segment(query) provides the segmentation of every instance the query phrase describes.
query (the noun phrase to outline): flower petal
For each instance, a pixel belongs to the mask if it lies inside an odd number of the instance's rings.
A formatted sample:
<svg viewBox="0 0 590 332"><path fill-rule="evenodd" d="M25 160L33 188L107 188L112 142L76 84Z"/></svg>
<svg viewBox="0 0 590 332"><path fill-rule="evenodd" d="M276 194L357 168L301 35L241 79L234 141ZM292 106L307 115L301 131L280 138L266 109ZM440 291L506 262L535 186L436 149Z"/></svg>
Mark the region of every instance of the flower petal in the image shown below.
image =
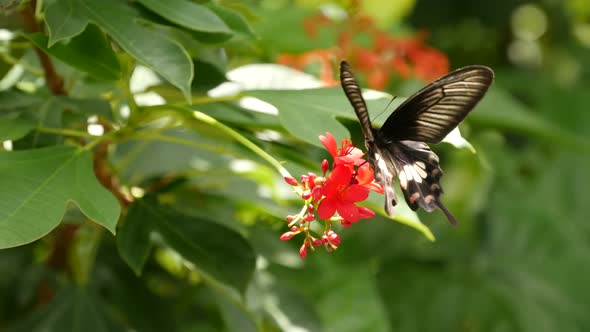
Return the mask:
<svg viewBox="0 0 590 332"><path fill-rule="evenodd" d="M338 147L335 139L330 132L326 132L326 136L321 135L320 134L319 139L324 146L327 150L333 157L337 157L338 155Z"/></svg>
<svg viewBox="0 0 590 332"><path fill-rule="evenodd" d="M354 203L344 202L338 202L337 206L336 207L338 214L344 219L350 222L354 222L358 221L359 217L359 214L358 207L353 204Z"/></svg>
<svg viewBox="0 0 590 332"><path fill-rule="evenodd" d="M340 198L342 201L349 202L357 202L365 200L368 196L369 194L369 189L363 186L356 184L352 185L350 185L345 191L340 194Z"/></svg>
<svg viewBox="0 0 590 332"><path fill-rule="evenodd" d="M349 185L352 178L353 172L351 169L343 165L337 165L330 174L324 185L322 190L322 194L327 197L335 197L339 196L341 192L345 190L348 185Z"/></svg>
<svg viewBox="0 0 590 332"><path fill-rule="evenodd" d="M369 163L366 163L359 167L358 166L356 178L358 180L358 184L360 185L364 185L369 184L374 180L374 174L372 169L371 168Z"/></svg>
<svg viewBox="0 0 590 332"><path fill-rule="evenodd" d="M384 190L381 185L374 181L370 183L364 186L364 187L368 188L368 189L380 194L384 194Z"/></svg>
<svg viewBox="0 0 590 332"><path fill-rule="evenodd" d="M318 207L317 211L319 218L324 219L328 219L332 217L336 211L337 200L336 199L327 197L323 200L320 203Z"/></svg>
<svg viewBox="0 0 590 332"><path fill-rule="evenodd" d="M365 207L358 207L359 217L361 219L370 219L374 217L375 216L375 212Z"/></svg>

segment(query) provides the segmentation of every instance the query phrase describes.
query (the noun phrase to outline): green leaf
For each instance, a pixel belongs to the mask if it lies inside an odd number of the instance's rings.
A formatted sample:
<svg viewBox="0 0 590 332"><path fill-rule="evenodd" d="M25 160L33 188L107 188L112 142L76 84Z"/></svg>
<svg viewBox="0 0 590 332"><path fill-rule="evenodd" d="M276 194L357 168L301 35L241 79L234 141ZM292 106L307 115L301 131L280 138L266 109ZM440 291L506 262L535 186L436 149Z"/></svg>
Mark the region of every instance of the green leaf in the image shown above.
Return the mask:
<svg viewBox="0 0 590 332"><path fill-rule="evenodd" d="M283 130L278 120L277 116L258 112L254 112L243 108L236 104L231 102L218 102L216 103L196 104L191 106L192 109L203 112L218 120L232 125L233 126L254 129L264 129Z"/></svg>
<svg viewBox="0 0 590 332"><path fill-rule="evenodd" d="M228 332L236 331L237 332L255 332L259 331L253 318L249 313L245 311L245 304L233 301L233 299L229 299L223 294L215 294L215 298L222 317L223 318L225 327Z"/></svg>
<svg viewBox="0 0 590 332"><path fill-rule="evenodd" d="M93 172L92 161L89 153L69 146L55 146L39 149L10 152L0 152L0 221L0 248L13 247L31 242L47 234L60 223L68 203L73 201L87 217L107 228L113 233L120 213L120 207L117 201L96 179Z"/></svg>
<svg viewBox="0 0 590 332"><path fill-rule="evenodd" d="M559 143L575 145L582 144L590 146L590 142L584 142L578 137L547 121L535 114L524 105L504 91L496 88L489 91L486 96L468 118L469 121L482 126L486 126L533 136L554 143Z"/></svg>
<svg viewBox="0 0 590 332"><path fill-rule="evenodd" d="M246 288L255 267L255 255L248 242L238 233L220 224L196 217L183 214L158 204L155 198L151 196L134 202L130 213L123 224L121 232L124 236L118 243L121 255L135 271L140 271L145 261L150 249L149 245L128 243L130 241L143 241L147 242L146 237L152 232L159 233L167 245L176 251L185 259L191 262L202 273L239 290L242 294ZM136 231L140 235L133 235Z"/></svg>
<svg viewBox="0 0 590 332"><path fill-rule="evenodd" d="M429 241L435 241L435 237L430 229L424 224L422 222L416 212L411 209L404 200L399 201L397 205L393 208L394 214L393 218L388 217L383 208L384 202L384 196L372 193L366 203L372 210L377 211L386 218L391 219L415 229L422 233ZM397 197L403 197L403 194L396 190Z"/></svg>
<svg viewBox="0 0 590 332"><path fill-rule="evenodd" d="M310 301L302 296L296 289L290 288L279 284L275 284L268 290L269 292L264 300L264 309L281 331L322 331L320 318L314 307Z"/></svg>
<svg viewBox="0 0 590 332"><path fill-rule="evenodd" d="M227 26L214 12L205 6L190 1L182 0L170 0L166 1L152 0L137 0L141 4L170 21L184 27L195 31L213 33L231 34L231 30Z"/></svg>
<svg viewBox="0 0 590 332"><path fill-rule="evenodd" d="M279 119L284 128L294 135L302 140L317 146L322 147L318 137L328 131L332 133L337 140L350 136L349 132L337 119L338 117L356 119L353 109L340 88L323 88L321 89L289 90L267 90L245 91L244 94L261 99L275 106L279 111ZM388 104L388 99L367 100L369 112L373 119ZM401 103L403 98L397 98L390 107L394 108ZM375 122L379 124L385 120Z"/></svg>
<svg viewBox="0 0 590 332"><path fill-rule="evenodd" d="M224 21L229 27L233 31L246 37L254 37L254 33L251 27L244 17L238 12L231 9L220 6L213 3L209 3L205 5Z"/></svg>
<svg viewBox="0 0 590 332"><path fill-rule="evenodd" d="M95 25L89 25L82 34L75 36L68 44L55 43L52 47L48 47L48 36L42 33L37 33L24 35L38 47L50 55L100 80L116 80L121 78L121 69L117 58L103 33Z"/></svg>
<svg viewBox="0 0 590 332"><path fill-rule="evenodd" d="M19 92L8 90L10 91L0 91L0 111L14 111L18 109L29 107L40 104L45 99L41 97L36 95L31 95Z"/></svg>
<svg viewBox="0 0 590 332"><path fill-rule="evenodd" d="M95 98L75 98L69 97L61 96L57 99L63 108L71 112L80 114L81 116L88 117L94 115L102 117L108 120L113 120L113 112L110 104L107 100Z"/></svg>
<svg viewBox="0 0 590 332"><path fill-rule="evenodd" d="M0 141L11 140L15 140L23 137L35 127L36 123L32 120L20 117L8 116L0 117Z"/></svg>
<svg viewBox="0 0 590 332"><path fill-rule="evenodd" d="M87 289L74 287L68 287L59 292L52 302L37 310L23 320L8 330L14 332L30 332L53 331L72 332L77 331L100 332L122 331L125 329L121 326L117 326L105 310L106 306L98 298Z"/></svg>
<svg viewBox="0 0 590 332"><path fill-rule="evenodd" d="M114 0L66 0L55 2L47 8L47 22L50 32L49 45L82 32L83 28L90 22L95 23L117 42L124 50L136 59L152 69L173 85L182 91L187 99L190 98L190 83L193 77L193 64L186 50L179 44L145 26L138 23L139 15L130 7L122 2Z"/></svg>
<svg viewBox="0 0 590 332"><path fill-rule="evenodd" d="M64 108L59 101L60 97L51 96L47 98L40 104L30 108L25 114L32 117L36 123L37 126L41 126L49 128L61 128ZM41 133L42 132L35 131L16 142L16 149L21 150L46 146L54 146L63 142L63 137L60 135Z"/></svg>
<svg viewBox="0 0 590 332"><path fill-rule="evenodd" d="M148 258L152 247L150 240L150 234L155 230L154 219L150 210L145 208L143 204L136 202L130 206L126 216L118 230L116 241L119 252L124 261L129 265L136 275L140 275L144 265Z"/></svg>
<svg viewBox="0 0 590 332"><path fill-rule="evenodd" d="M62 1L54 1L50 3L45 11L45 20L49 33L49 41L48 46L50 47L59 41L71 38L83 32L89 22L87 17L84 14L84 8L79 1L73 0L66 0Z"/></svg>
<svg viewBox="0 0 590 332"><path fill-rule="evenodd" d="M391 330L398 331L458 331L467 328L484 331L506 330L510 331L519 330L519 325L514 319L514 306L506 301L505 294L501 294L501 283L494 285L492 280L486 280L484 276L474 274L475 271L461 269L465 266L457 267L453 270L442 262L392 260L384 262L376 277L378 289L384 304L384 308L391 324Z"/></svg>

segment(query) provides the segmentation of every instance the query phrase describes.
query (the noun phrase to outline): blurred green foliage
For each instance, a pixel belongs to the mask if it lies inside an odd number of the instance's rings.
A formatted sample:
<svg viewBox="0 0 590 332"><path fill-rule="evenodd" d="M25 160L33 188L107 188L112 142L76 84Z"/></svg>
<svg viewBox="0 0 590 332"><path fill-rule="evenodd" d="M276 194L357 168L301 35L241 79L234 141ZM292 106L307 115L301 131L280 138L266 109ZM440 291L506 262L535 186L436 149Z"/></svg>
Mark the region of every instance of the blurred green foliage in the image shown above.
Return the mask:
<svg viewBox="0 0 590 332"><path fill-rule="evenodd" d="M475 2L464 0L368 1L300 1L173 1L103 2L96 0L48 1L39 11L46 16L40 32L1 39L0 44L0 179L0 245L0 323L2 331L470 331L585 331L590 329L590 286L590 226L586 225L590 161L590 113L587 108L590 85L590 2L584 0ZM284 216L301 208L273 165L244 140L265 151L294 175L318 171L321 160L327 157L315 138L326 131L360 138L353 113L339 89L269 91L284 81L259 82L257 75L248 76L253 85L238 94L218 97L205 93L226 79L227 71L245 64L273 62L280 53L297 54L336 45L334 34L338 26L325 26L311 39L302 22L320 11L375 16L379 26L397 36L428 31L426 43L446 53L453 68L469 64L486 64L494 69L497 78L491 91L460 128L478 154L446 144L435 146L443 167L444 202L462 223L451 228L440 213L421 213L409 223L420 230L423 222L437 238L434 243L412 228L379 216L339 230L343 244L332 254L319 249L302 261L297 254L299 238L283 243L278 236L287 229ZM114 174L123 193L135 199L125 204L118 222L113 200L91 175L102 167L90 164L89 153ZM31 46L44 49L63 82L67 96L57 93ZM242 97L256 97L275 105L279 115L253 112L237 102ZM24 11L1 18L4 32L30 31ZM425 83L395 77L388 92L405 98ZM138 89L132 73L138 63L150 69L156 84ZM88 122L109 129L101 137L87 133ZM147 93L160 95L162 106L140 103ZM371 113L377 116L388 100L371 100ZM117 223L116 237L98 224L112 231Z"/></svg>

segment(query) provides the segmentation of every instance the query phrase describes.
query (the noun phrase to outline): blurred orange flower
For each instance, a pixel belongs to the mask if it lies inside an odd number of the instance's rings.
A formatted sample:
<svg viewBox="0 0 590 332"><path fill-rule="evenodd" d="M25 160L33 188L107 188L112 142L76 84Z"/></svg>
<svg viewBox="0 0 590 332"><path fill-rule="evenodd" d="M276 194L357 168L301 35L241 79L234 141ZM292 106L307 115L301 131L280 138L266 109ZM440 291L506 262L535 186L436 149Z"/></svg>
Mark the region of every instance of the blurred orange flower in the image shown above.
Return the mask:
<svg viewBox="0 0 590 332"><path fill-rule="evenodd" d="M376 27L372 19L367 16L358 15L350 17L344 24L339 24L343 29L337 33L337 46L327 49L319 49L297 55L283 54L277 58L275 62L301 70L312 64L319 65L320 79L328 86L334 86L339 84L334 76L334 64L338 63L340 59L346 59L358 70L359 76L364 78L370 88L381 90L387 88L393 75L403 79L415 78L427 81L431 81L449 72L449 61L445 54L425 43L429 36L428 32L420 31L412 35L404 36L395 36ZM304 30L309 38L316 38L320 29L337 23L322 15L313 15L304 21ZM370 46L363 46L357 43L355 36L367 35L372 42Z"/></svg>

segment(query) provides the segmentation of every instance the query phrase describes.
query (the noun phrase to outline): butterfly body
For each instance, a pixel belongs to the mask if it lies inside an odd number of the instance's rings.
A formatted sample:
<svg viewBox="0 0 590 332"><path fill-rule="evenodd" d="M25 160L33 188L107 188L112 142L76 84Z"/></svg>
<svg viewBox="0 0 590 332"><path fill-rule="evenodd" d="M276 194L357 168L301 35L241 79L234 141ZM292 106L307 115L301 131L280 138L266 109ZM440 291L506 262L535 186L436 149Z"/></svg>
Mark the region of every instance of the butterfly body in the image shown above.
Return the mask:
<svg viewBox="0 0 590 332"><path fill-rule="evenodd" d="M394 180L397 176L407 204L415 211L420 207L429 212L439 208L453 225L457 224L457 220L439 200L443 191L439 181L443 173L439 165L439 158L426 143L438 143L454 128L461 122L483 96L493 81L493 71L486 66L470 66L459 69L426 86L401 104L379 129L372 126L364 99L348 63L342 60L340 74L342 86L359 119L364 136L367 150L367 159L373 169L376 181L383 187L385 196L385 210L388 215L393 216L393 207L398 203L393 185Z"/></svg>

